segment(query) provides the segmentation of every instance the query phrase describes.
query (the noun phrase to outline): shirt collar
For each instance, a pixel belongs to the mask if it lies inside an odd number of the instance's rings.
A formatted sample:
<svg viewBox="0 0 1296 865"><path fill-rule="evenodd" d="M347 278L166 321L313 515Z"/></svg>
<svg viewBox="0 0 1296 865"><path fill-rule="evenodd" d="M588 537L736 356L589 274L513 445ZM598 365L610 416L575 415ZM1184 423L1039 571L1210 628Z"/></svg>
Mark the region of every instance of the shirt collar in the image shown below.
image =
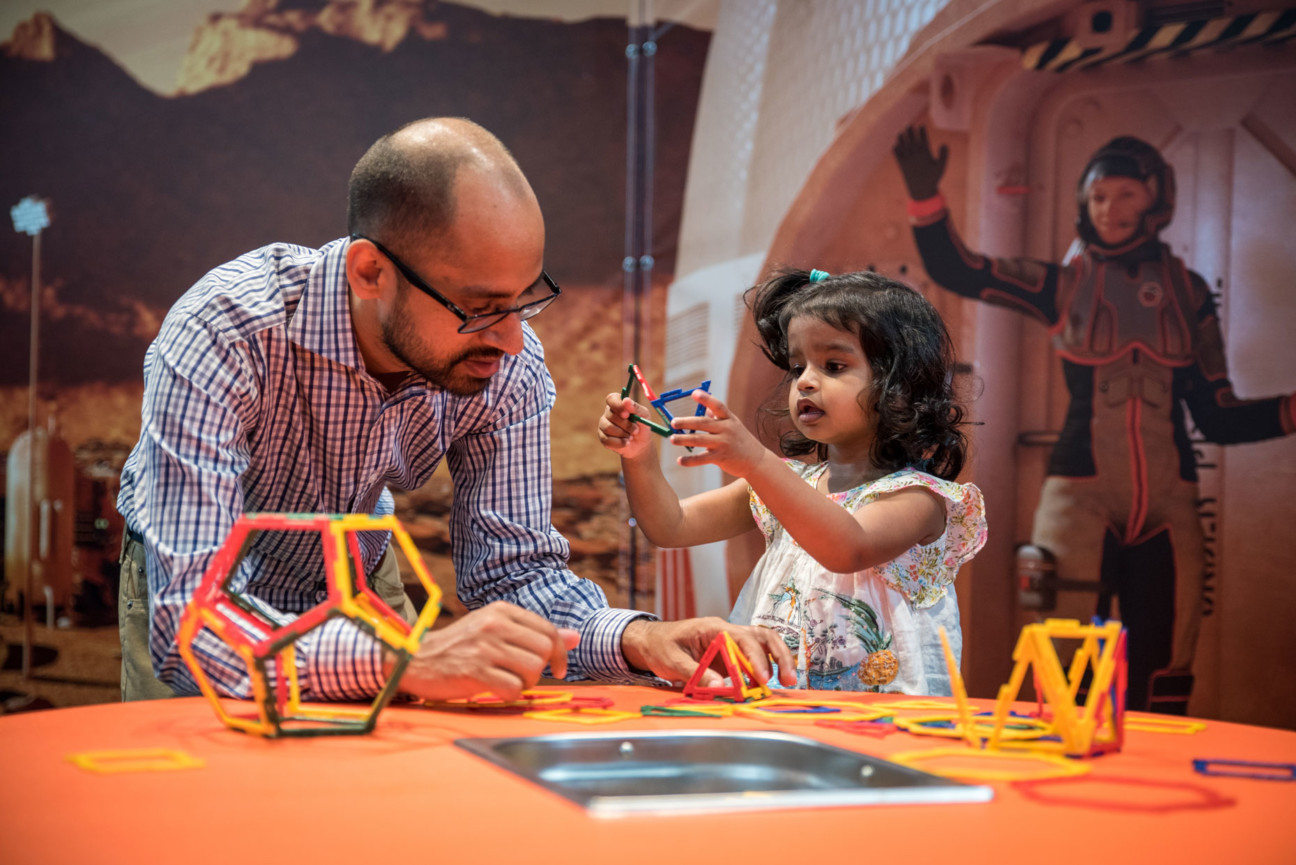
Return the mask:
<svg viewBox="0 0 1296 865"><path fill-rule="evenodd" d="M349 241L343 238L328 243L319 250L320 256L312 267L296 308L287 325L287 337L295 344L347 367L363 370L363 364L353 329L349 303L349 290L346 274L346 257Z"/></svg>

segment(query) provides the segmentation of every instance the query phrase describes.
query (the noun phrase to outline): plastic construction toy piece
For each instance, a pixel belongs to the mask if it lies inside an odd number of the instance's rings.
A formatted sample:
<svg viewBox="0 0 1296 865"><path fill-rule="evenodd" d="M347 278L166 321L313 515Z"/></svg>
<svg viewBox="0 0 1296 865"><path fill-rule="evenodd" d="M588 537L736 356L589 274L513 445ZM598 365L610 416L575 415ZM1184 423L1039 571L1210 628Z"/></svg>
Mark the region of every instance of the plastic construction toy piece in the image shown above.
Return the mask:
<svg viewBox="0 0 1296 865"><path fill-rule="evenodd" d="M461 709L487 711L509 709L529 709L541 706L547 706L570 703L574 698L573 692L561 691L526 690L522 692L519 699L506 701L488 692L484 692L468 698L442 701L422 701L421 706L432 709Z"/></svg>
<svg viewBox="0 0 1296 865"><path fill-rule="evenodd" d="M1014 652L1015 665L1008 683L1000 687L992 722L974 721L963 684L945 636L941 635L965 736L970 745L990 749L1021 748L1076 757L1091 757L1122 749L1125 724L1125 630L1114 620L1101 625L1082 625L1076 620L1051 619L1024 627ZM1051 726L1035 735L1012 737L1011 728L1020 725L1010 719L1010 710L1028 671L1034 669L1040 719ZM1077 639L1082 641L1065 673L1054 646L1054 639ZM1092 677L1084 704L1077 707L1075 700L1086 672L1092 670Z"/></svg>
<svg viewBox="0 0 1296 865"><path fill-rule="evenodd" d="M951 682L952 692L956 702L958 724L956 728L972 747L981 747L984 740L976 735L976 727L960 669L953 654L945 629L941 627L938 631ZM934 733L930 730L925 730L929 735Z"/></svg>
<svg viewBox="0 0 1296 865"><path fill-rule="evenodd" d="M677 708L697 712L702 712L717 717L729 717L734 715L740 704L734 702L730 699L722 698L722 702L716 702L708 699L698 700L686 697L680 697L667 700L664 705L665 708Z"/></svg>
<svg viewBox="0 0 1296 865"><path fill-rule="evenodd" d="M527 712L522 716L529 719L578 723L590 725L616 722L626 720L638 719L642 717L641 713L598 708L562 708L560 709L546 709Z"/></svg>
<svg viewBox="0 0 1296 865"><path fill-rule="evenodd" d="M640 714L644 717L695 717L718 718L727 717L729 713L709 710L705 708L691 708L684 706L660 705L641 705Z"/></svg>
<svg viewBox="0 0 1296 865"><path fill-rule="evenodd" d="M740 703L770 697L772 692L766 685L755 683L753 669L750 662L738 647L729 633L721 631L714 639L701 658L693 675L683 689L684 696L697 699L727 697ZM727 686L703 687L699 682L718 653L731 683Z"/></svg>
<svg viewBox="0 0 1296 865"><path fill-rule="evenodd" d="M832 715L834 720L845 722L850 721L874 721L889 714L866 704L841 701L804 700L783 698L770 698L756 703L735 707L736 714L770 720L784 721L797 720L813 722L826 713Z"/></svg>
<svg viewBox="0 0 1296 865"><path fill-rule="evenodd" d="M1041 778L1017 780L1013 785L1024 797L1040 804L1124 813L1169 813L1188 810L1212 810L1235 806L1237 801L1205 787L1184 782L1171 782L1132 777L1092 776L1082 778ZM1114 796L1113 787L1130 787L1128 796Z"/></svg>
<svg viewBox="0 0 1296 865"><path fill-rule="evenodd" d="M466 700L422 702L417 705L435 711L464 712L484 714L523 715L530 711L545 710L558 710L607 709L613 707L614 701L607 697L587 695L574 695L569 692L547 693L537 699L529 699L526 695L533 692L524 692L522 699L512 701L476 699Z"/></svg>
<svg viewBox="0 0 1296 865"><path fill-rule="evenodd" d="M875 720L867 721L847 721L832 719L823 719L814 721L816 726L841 730L856 735L863 735L875 738L883 738L897 731L891 715L886 715Z"/></svg>
<svg viewBox="0 0 1296 865"><path fill-rule="evenodd" d="M1141 717L1137 718L1127 718L1124 726L1127 731L1131 731L1185 735L1191 735L1205 730L1207 726L1206 722L1167 718L1151 717Z"/></svg>
<svg viewBox="0 0 1296 865"><path fill-rule="evenodd" d="M1232 777L1289 782L1296 781L1296 764L1196 758L1192 762L1194 771L1200 774L1212 776ZM1223 769L1215 767L1229 767Z"/></svg>
<svg viewBox="0 0 1296 865"><path fill-rule="evenodd" d="M971 724L972 737L978 741L987 738L995 729L989 720L973 718L970 722L965 721L958 715L948 714L895 719L895 726L909 733L950 738L970 739L967 723ZM1001 730L1000 735L1005 740L1028 740L1037 739L1051 734L1053 729L1051 723L1037 719L1022 719L1018 718Z"/></svg>
<svg viewBox="0 0 1296 865"><path fill-rule="evenodd" d="M1121 750L1124 740L1126 676L1126 632L1118 621L1083 626L1076 620L1049 619L1042 623L1024 627L1014 654L1015 667L1008 684L1001 688L994 715L995 730L1000 731L1006 727L1011 701L1016 698L1027 667L1031 666L1035 675L1039 715L1050 718L1060 742L1013 742L1011 747L1029 747L1060 752L1072 757L1091 757ZM1057 639L1081 639L1081 645L1073 655L1068 669L1064 673L1053 642ZM1083 705L1077 707L1076 698L1087 671L1092 675ZM998 735L996 731L988 740L987 747L996 747Z"/></svg>
<svg viewBox="0 0 1296 865"><path fill-rule="evenodd" d="M267 737L365 733L373 730L378 714L393 696L401 675L418 648L421 638L439 614L441 593L424 566L413 542L394 516L289 514L248 514L238 519L211 564L182 619L177 638L179 650L202 691L224 724L233 729ZM341 615L393 652L397 659L391 675L371 705L362 709L302 705L295 642L328 620ZM260 531L318 532L321 537L328 597L291 621L259 599L232 588L239 564ZM356 533L363 531L389 531L428 594L428 600L413 626L396 613L368 586ZM245 664L253 690L256 713L233 714L227 711L214 686L195 658L193 642L204 626L237 652Z"/></svg>
<svg viewBox="0 0 1296 865"><path fill-rule="evenodd" d="M66 756L67 760L82 769L99 774L109 774L133 772L160 772L204 767L205 762L180 750L155 748L151 749L114 750L86 752Z"/></svg>
<svg viewBox="0 0 1296 865"><path fill-rule="evenodd" d="M921 768L925 771L948 777L972 780L1001 781L1031 781L1060 778L1069 778L1085 774L1090 771L1090 764L1068 759L1060 755L1035 752L1025 753L969 750L965 748L938 748L930 750L890 755L888 760L914 768ZM926 765L929 761L948 761L955 764L986 763L991 765ZM1022 768L1022 764L1033 760L1037 764L1034 769Z"/></svg>
<svg viewBox="0 0 1296 865"><path fill-rule="evenodd" d="M650 402L658 398L650 387L636 364L631 364L628 368L629 373L627 381L620 394L623 399L628 398L637 380L646 397ZM668 437L674 434L674 430L667 426L656 423L637 414L630 414L630 420L643 424L655 433L664 437Z"/></svg>
<svg viewBox="0 0 1296 865"><path fill-rule="evenodd" d="M629 396L635 383L639 384L650 404L664 421L664 425L653 422L636 414L631 414L629 419L647 426L660 436L668 437L677 432L670 425L674 417L666 407L667 403L689 397L694 390L702 390L709 393L710 380L703 381L698 387L689 389L674 389L658 396L648 384L637 364L630 364L628 380L620 393L623 399ZM705 415L706 407L698 403L694 416Z"/></svg>
<svg viewBox="0 0 1296 865"><path fill-rule="evenodd" d="M957 703L925 699L911 699L891 702L869 703L871 708L883 709L889 712L898 711L936 711L957 710L959 707ZM961 678L958 687L962 687Z"/></svg>
<svg viewBox="0 0 1296 865"><path fill-rule="evenodd" d="M695 388L685 389L675 389L662 394L655 399L651 400L651 404L665 420L669 426L674 417L666 407L667 403L690 397L694 390L701 390L709 393L710 380L705 380ZM693 417L699 417L705 415L706 407L701 404L697 404Z"/></svg>

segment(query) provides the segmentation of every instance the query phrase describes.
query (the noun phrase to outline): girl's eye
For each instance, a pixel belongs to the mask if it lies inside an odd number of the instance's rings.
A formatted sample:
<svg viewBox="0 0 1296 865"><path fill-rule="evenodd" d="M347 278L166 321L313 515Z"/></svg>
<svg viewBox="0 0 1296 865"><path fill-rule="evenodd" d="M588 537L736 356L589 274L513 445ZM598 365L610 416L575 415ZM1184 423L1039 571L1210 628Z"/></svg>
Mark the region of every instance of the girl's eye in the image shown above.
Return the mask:
<svg viewBox="0 0 1296 865"><path fill-rule="evenodd" d="M824 365L829 372L840 372L846 369L846 364L836 361L831 361Z"/></svg>
<svg viewBox="0 0 1296 865"><path fill-rule="evenodd" d="M789 368L790 373L795 377L799 377L803 373L805 368L804 365L796 364L792 364Z"/></svg>

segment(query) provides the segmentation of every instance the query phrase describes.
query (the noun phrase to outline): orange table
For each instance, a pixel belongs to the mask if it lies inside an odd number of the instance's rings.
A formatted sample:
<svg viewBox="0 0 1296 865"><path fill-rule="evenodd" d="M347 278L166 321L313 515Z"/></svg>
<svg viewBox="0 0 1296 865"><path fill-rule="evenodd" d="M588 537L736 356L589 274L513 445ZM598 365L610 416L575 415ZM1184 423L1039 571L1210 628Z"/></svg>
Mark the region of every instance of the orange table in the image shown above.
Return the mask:
<svg viewBox="0 0 1296 865"><path fill-rule="evenodd" d="M455 738L644 729L781 729L842 747L881 756L953 743L899 732L878 740L802 722L649 717L596 727L530 720L514 716L389 706L371 735L265 741L223 728L206 702L195 698L36 712L0 718L0 861L100 863L380 863L467 862L610 863L851 862L1038 863L1296 863L1296 782L1201 776L1191 770L1192 757L1296 763L1296 732L1210 721L1207 730L1190 736L1129 731L1124 752L1095 759L1091 773L1072 784L1060 782L1039 792L1083 800L1079 804L1035 801L1013 783L993 782L995 800L976 804L870 806L657 817L593 818L578 806L453 746ZM66 756L88 750L176 748L204 761L202 768L156 773L92 774L69 763ZM620 709L661 703L676 694L642 687L587 687L577 693L612 696ZM1199 798L1182 783L1233 801L1226 808L1190 808ZM1141 780L1141 786L1116 785L1111 778Z"/></svg>

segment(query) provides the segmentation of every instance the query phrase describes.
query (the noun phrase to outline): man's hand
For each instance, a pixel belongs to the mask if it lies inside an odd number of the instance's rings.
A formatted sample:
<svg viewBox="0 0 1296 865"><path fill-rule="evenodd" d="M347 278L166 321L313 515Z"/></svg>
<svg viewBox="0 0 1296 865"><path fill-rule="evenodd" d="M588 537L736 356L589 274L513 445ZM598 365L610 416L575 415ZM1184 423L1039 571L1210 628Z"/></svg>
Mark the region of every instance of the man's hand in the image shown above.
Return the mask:
<svg viewBox="0 0 1296 865"><path fill-rule="evenodd" d="M607 405L600 419L598 429L599 438L603 446L617 453L625 460L634 460L651 450L652 432L644 425L630 419L631 413L646 418L651 410L630 399L622 397L616 392L607 394L606 401Z"/></svg>
<svg viewBox="0 0 1296 865"><path fill-rule="evenodd" d="M647 670L667 680L681 685L692 677L702 656L718 634L727 631L751 664L754 677L761 684L768 682L772 672L769 662L770 656L779 668L779 680L786 688L796 685L795 662L787 645L775 631L768 628L734 625L716 616L672 622L657 622L641 619L630 622L622 634L622 650L628 664L634 669ZM705 687L715 687L723 684L722 668L716 665L702 674L700 684Z"/></svg>
<svg viewBox="0 0 1296 865"><path fill-rule="evenodd" d="M558 628L536 614L505 602L496 602L472 612L443 629L428 632L402 675L399 691L427 700L444 700L468 697L487 691L504 700L518 699L523 691L536 685L547 665L556 679L565 677L567 670L567 652L579 643L579 635L576 631ZM384 673L390 675L395 660L388 656L384 663Z"/></svg>
<svg viewBox="0 0 1296 865"><path fill-rule="evenodd" d="M922 201L933 197L939 193L939 182L944 173L948 156L948 146L942 145L937 156L932 155L925 127L919 126L910 126L900 133L893 149L911 199L915 201Z"/></svg>

